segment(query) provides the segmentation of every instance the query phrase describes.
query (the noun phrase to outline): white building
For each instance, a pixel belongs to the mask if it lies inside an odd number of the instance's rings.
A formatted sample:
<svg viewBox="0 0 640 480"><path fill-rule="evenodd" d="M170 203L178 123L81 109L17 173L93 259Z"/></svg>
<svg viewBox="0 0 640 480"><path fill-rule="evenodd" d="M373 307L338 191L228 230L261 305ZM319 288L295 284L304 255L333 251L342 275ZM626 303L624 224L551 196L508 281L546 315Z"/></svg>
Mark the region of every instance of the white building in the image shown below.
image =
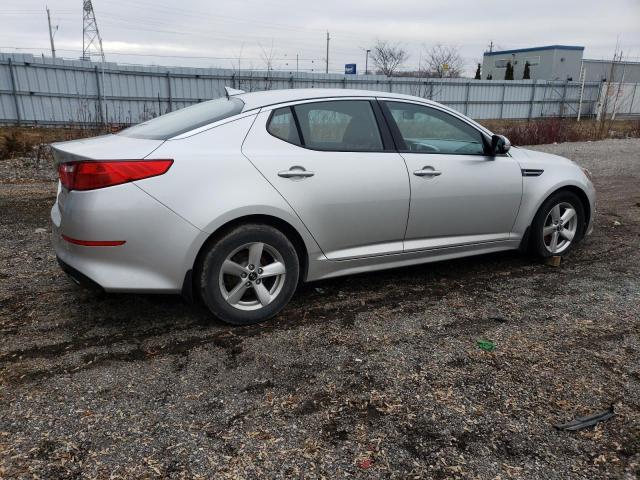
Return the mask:
<svg viewBox="0 0 640 480"><path fill-rule="evenodd" d="M640 83L640 62L621 61L614 63L610 60L583 59L584 47L576 46L551 45L539 47L488 52L484 53L482 68L482 79L487 79L488 75L495 80L504 80L507 65L510 61L514 69L514 81L523 79L525 64L529 62L530 79L569 81L579 81L581 68L584 68L586 82L609 81L629 83Z"/></svg>
<svg viewBox="0 0 640 480"><path fill-rule="evenodd" d="M504 80L507 65L510 61L514 69L514 81L523 79L525 64L529 62L530 79L534 80L538 79L570 81L579 79L584 47L577 46L552 45L539 47L487 52L484 53L482 69L482 79L487 79L490 75L493 80Z"/></svg>

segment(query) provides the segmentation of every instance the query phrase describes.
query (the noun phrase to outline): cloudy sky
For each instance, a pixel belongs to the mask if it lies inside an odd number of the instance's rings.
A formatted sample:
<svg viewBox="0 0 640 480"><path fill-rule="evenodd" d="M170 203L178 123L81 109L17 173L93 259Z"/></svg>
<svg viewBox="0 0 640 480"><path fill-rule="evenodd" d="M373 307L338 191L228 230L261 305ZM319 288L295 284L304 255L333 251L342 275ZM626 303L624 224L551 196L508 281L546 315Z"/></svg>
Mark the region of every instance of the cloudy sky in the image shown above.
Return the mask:
<svg viewBox="0 0 640 480"><path fill-rule="evenodd" d="M458 47L465 62L467 74L471 74L491 41L499 48L506 49L553 44L580 45L586 47L585 58L611 58L618 41L626 57L640 61L640 0L539 0L535 1L503 0L472 1L468 0L326 0L319 2L306 2L302 0L93 0L94 6L107 60L125 63L238 68L238 58L242 68L265 69L265 57L271 57L275 69L296 70L296 54L300 71L324 71L327 29L330 33L330 72L343 72L345 63L357 63L360 71L364 70L365 51L379 38L402 45L411 55L404 69L415 69L420 60L421 51L437 43ZM48 3L54 25L58 27L54 38L59 57L79 58L82 48L82 0L0 0L0 50L50 55L45 7Z"/></svg>

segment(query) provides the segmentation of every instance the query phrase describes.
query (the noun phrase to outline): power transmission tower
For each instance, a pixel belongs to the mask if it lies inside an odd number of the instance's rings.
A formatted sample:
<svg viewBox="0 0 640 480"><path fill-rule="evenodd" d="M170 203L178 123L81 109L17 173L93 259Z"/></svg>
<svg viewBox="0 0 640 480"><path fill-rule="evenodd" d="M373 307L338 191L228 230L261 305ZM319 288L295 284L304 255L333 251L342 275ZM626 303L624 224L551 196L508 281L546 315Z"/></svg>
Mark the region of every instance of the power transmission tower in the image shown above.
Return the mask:
<svg viewBox="0 0 640 480"><path fill-rule="evenodd" d="M83 0L83 53L81 59L84 60L90 60L92 55L98 55L104 63L104 53L102 45L102 40L99 32L94 10L91 0Z"/></svg>
<svg viewBox="0 0 640 480"><path fill-rule="evenodd" d="M46 8L47 16L49 33L51 48L52 58L56 58L53 29L52 29L50 13L50 12L47 6ZM55 28L56 32L58 28L58 26L57 25Z"/></svg>
<svg viewBox="0 0 640 480"><path fill-rule="evenodd" d="M105 57L102 44L102 39L99 32L94 10L91 0L83 0L83 52L81 60L90 61L93 54L100 57L102 64L102 82L97 82L99 105L99 116L105 126L107 122L105 84L105 74L104 69L105 61Z"/></svg>

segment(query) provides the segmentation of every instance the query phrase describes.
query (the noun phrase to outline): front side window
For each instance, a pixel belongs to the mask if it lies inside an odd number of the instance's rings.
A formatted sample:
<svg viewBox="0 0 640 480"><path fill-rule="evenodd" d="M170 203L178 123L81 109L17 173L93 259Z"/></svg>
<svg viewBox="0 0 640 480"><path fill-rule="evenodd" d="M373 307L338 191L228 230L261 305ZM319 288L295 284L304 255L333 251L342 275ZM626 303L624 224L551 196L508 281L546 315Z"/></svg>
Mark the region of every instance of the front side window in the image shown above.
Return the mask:
<svg viewBox="0 0 640 480"><path fill-rule="evenodd" d="M303 143L305 147L318 150L331 151L349 151L362 152L383 150L383 145L373 111L370 102L366 100L343 100L301 104L294 107L299 124Z"/></svg>
<svg viewBox="0 0 640 480"><path fill-rule="evenodd" d="M403 151L415 153L451 154L484 155L484 142L480 132L465 122L451 115L436 109L414 104L398 102L385 102L398 128L405 145Z"/></svg>
<svg viewBox="0 0 640 480"><path fill-rule="evenodd" d="M241 113L245 103L237 97L228 98L224 97L191 106L157 117L121 131L119 135L136 138L166 140L186 132Z"/></svg>
<svg viewBox="0 0 640 480"><path fill-rule="evenodd" d="M283 107L285 108L280 108L274 111L270 118L267 128L268 132L274 136L290 143L297 145L301 145L298 132L292 112L291 107Z"/></svg>

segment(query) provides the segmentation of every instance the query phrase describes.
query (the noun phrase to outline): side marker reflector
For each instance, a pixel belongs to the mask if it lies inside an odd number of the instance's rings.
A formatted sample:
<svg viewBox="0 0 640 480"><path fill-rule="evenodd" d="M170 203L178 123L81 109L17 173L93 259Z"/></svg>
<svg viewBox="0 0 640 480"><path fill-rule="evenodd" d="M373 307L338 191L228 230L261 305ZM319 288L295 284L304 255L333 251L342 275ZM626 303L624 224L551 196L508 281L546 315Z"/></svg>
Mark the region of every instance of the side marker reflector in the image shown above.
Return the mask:
<svg viewBox="0 0 640 480"><path fill-rule="evenodd" d="M66 241L73 244L83 246L96 247L100 246L107 247L119 246L124 244L127 242L123 240L113 241L91 241L75 239L62 234L62 238Z"/></svg>

